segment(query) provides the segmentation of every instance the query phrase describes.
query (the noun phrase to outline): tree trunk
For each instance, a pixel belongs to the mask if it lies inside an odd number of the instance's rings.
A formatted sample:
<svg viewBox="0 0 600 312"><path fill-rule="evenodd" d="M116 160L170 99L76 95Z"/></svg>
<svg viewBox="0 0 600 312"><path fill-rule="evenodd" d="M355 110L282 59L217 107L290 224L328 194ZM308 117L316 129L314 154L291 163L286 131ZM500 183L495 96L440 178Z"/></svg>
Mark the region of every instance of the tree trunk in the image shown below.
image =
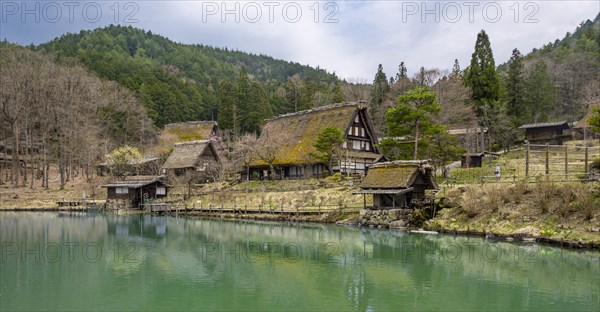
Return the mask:
<svg viewBox="0 0 600 312"><path fill-rule="evenodd" d="M18 128L15 123L12 124L13 134L13 140L12 163L12 173L11 177L13 185L18 188L20 166L19 159L19 132Z"/></svg>
<svg viewBox="0 0 600 312"><path fill-rule="evenodd" d="M418 154L418 150L419 132L419 123L420 122L416 121L415 128L415 136L414 149L413 160L417 160Z"/></svg>

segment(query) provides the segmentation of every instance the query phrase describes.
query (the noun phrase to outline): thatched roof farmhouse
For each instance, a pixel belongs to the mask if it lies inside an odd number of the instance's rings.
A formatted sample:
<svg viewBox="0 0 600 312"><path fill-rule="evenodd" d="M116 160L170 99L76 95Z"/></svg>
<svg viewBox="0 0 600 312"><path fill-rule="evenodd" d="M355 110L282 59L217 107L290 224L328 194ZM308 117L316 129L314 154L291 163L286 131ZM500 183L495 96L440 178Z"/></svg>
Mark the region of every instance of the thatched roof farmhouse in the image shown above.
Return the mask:
<svg viewBox="0 0 600 312"><path fill-rule="evenodd" d="M213 141L209 140L204 140L200 141L195 141L176 143L173 151L162 167L165 174L171 172L178 176L188 173L195 173L202 172L208 174L210 170L216 170L220 163L220 159Z"/></svg>
<svg viewBox="0 0 600 312"><path fill-rule="evenodd" d="M326 165L313 156L316 151L314 144L320 132L326 127L337 127L344 132L346 141L342 145L342 151L337 164L333 169L339 172L364 174L366 167L382 157L375 145L376 141L373 132L369 115L364 102L353 102L330 105L308 110L283 115L267 120L258 139L257 156L249 166L248 174L251 178L271 176L270 168L264 156L268 154L276 168L275 174L284 178L318 176L327 171Z"/></svg>

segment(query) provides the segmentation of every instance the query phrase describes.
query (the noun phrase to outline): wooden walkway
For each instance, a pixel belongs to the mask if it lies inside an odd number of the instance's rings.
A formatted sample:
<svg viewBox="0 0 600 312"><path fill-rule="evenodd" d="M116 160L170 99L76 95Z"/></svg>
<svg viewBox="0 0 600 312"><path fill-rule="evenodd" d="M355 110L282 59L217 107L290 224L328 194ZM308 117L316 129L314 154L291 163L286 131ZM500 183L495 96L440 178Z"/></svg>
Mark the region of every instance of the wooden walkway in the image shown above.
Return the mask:
<svg viewBox="0 0 600 312"><path fill-rule="evenodd" d="M318 215L333 212L357 212L363 207L345 207L325 209L304 209L300 208L296 209L283 209L255 207L210 207L185 207L187 206L180 207L164 204L153 204L146 206L145 211L151 213L165 213L169 214L178 213L185 213L212 214L216 213L223 214L264 214L287 215Z"/></svg>

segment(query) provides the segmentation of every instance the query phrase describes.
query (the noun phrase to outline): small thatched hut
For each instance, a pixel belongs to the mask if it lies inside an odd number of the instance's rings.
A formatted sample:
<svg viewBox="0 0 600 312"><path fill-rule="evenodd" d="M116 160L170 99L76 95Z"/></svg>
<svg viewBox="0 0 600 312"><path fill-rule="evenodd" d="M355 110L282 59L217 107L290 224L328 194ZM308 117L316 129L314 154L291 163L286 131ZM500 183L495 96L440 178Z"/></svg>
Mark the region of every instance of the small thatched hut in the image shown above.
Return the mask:
<svg viewBox="0 0 600 312"><path fill-rule="evenodd" d="M438 187L433 175L433 168L425 161L394 161L379 163L371 166L360 187L362 189L355 194L373 194L373 209L391 209L407 207L411 207L425 198L425 189L438 189Z"/></svg>
<svg viewBox="0 0 600 312"><path fill-rule="evenodd" d="M196 141L177 143L175 144L174 149L162 167L164 174L171 173L177 176L184 175L188 173L192 173L198 175L198 178L205 178L207 177L202 175L209 175L220 166L220 160L213 141L207 140Z"/></svg>
<svg viewBox="0 0 600 312"><path fill-rule="evenodd" d="M326 165L312 155L317 152L314 146L320 132L326 127L336 127L343 131L345 140L341 147L336 163L332 169L337 172L355 174L365 174L367 166L371 165L381 158L372 128L370 118L364 102L355 102L330 105L280 116L267 120L258 139L258 154L242 176L243 178L270 177L274 174L283 178L297 178L318 176L328 171ZM272 163L276 169L275 173L270 172L270 167L265 158L265 154L272 159Z"/></svg>
<svg viewBox="0 0 600 312"><path fill-rule="evenodd" d="M119 200L124 201L129 208L141 208L145 201L163 198L167 196L167 186L163 181L162 177L156 177L149 179L130 179L104 185L102 187L107 188L107 200Z"/></svg>
<svg viewBox="0 0 600 312"><path fill-rule="evenodd" d="M570 133L571 127L567 121L562 121L558 122L553 122L530 124L526 124L519 127L519 129L525 129L525 139L531 143L540 144L551 144L562 145L566 139L571 138Z"/></svg>

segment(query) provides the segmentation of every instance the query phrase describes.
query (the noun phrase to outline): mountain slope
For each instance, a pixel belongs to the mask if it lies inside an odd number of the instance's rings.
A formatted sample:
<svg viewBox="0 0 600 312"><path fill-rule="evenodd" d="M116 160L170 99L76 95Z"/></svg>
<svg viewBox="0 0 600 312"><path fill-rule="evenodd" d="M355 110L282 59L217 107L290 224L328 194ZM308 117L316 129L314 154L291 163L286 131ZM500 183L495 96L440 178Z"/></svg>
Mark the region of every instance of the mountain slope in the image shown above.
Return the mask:
<svg viewBox="0 0 600 312"><path fill-rule="evenodd" d="M67 34L35 48L61 56L78 58L83 64L103 78L116 81L131 90L135 91L143 102L158 127L170 122L211 118L212 109L217 107L219 93L218 87L221 80L231 81L237 78L240 68L245 68L249 76L266 86L285 84L289 77L296 75L302 78L331 83L338 81L336 76L323 70L285 61L276 60L271 57L198 45L188 45L174 42L164 37L136 28L111 25L107 27L75 34Z"/></svg>

